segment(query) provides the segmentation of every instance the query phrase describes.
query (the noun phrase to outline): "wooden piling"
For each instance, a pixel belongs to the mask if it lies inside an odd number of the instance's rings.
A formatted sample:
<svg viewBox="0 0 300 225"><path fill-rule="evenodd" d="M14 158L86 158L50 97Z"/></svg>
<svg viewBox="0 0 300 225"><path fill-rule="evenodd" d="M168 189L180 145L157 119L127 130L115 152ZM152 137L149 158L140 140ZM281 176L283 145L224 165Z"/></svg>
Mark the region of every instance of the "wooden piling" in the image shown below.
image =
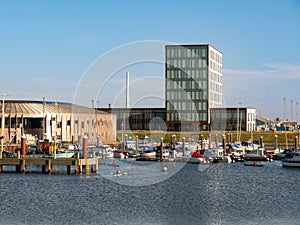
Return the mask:
<svg viewBox="0 0 300 225"><path fill-rule="evenodd" d="M25 157L26 155L26 137L22 136L21 141L21 153L22 157Z"/></svg>
<svg viewBox="0 0 300 225"><path fill-rule="evenodd" d="M27 149L26 144L26 137L22 137L21 140L21 153L22 157L26 156L26 147Z"/></svg>
<svg viewBox="0 0 300 225"><path fill-rule="evenodd" d="M83 158L86 158L84 159L88 158L88 137L86 136L84 136L83 141Z"/></svg>
<svg viewBox="0 0 300 225"><path fill-rule="evenodd" d="M26 173L26 162L24 161L27 161L23 158L21 161L21 172Z"/></svg>
<svg viewBox="0 0 300 225"><path fill-rule="evenodd" d="M278 136L276 135L274 135L274 143L275 149L278 149Z"/></svg>
<svg viewBox="0 0 300 225"><path fill-rule="evenodd" d="M222 138L222 142L223 148L224 154L225 152L226 147L225 142L226 137L223 133Z"/></svg>
<svg viewBox="0 0 300 225"><path fill-rule="evenodd" d="M263 148L264 147L263 140L263 136L261 136L260 139L260 147Z"/></svg>

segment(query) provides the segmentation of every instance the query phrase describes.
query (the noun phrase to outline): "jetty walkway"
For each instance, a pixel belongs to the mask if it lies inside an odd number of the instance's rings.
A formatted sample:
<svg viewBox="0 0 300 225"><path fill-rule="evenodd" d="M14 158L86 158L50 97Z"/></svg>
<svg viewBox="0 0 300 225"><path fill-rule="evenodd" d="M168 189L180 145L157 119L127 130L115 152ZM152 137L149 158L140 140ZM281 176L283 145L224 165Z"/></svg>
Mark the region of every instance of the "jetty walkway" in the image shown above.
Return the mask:
<svg viewBox="0 0 300 225"><path fill-rule="evenodd" d="M71 174L72 170L71 169L73 166L75 169L75 173L78 174L87 173L85 174L94 173L98 173L98 157L88 158L48 158L20 157L15 158L0 158L0 173L5 172L5 166L15 166L15 172L22 173L31 172L27 166L41 166L41 173L53 173L53 166L63 166L67 167L67 174Z"/></svg>

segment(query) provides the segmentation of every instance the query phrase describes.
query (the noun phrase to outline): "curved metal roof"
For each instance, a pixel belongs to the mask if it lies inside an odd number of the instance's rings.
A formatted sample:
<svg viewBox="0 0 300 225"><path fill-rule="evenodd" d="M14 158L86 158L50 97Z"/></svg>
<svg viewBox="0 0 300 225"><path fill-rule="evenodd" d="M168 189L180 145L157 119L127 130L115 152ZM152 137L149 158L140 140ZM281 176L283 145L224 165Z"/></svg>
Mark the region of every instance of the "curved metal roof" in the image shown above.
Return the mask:
<svg viewBox="0 0 300 225"><path fill-rule="evenodd" d="M74 113L77 114L91 114L95 113L95 109L86 107L84 106L74 105L70 103L43 102L41 101L24 101L10 100L6 100L4 104L4 111L6 115L17 116L36 117L43 117L43 114L59 114L57 113L70 114ZM102 111L97 111L98 114L109 114ZM0 104L0 115L1 113L2 101Z"/></svg>

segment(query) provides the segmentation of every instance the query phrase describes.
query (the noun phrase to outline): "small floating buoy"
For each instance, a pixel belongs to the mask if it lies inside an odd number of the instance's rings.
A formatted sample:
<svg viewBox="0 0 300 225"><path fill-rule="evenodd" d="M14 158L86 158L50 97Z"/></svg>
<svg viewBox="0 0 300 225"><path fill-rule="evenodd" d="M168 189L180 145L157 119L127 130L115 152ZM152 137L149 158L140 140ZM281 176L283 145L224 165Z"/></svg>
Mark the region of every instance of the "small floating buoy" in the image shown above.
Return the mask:
<svg viewBox="0 0 300 225"><path fill-rule="evenodd" d="M120 170L118 168L117 170L114 174L115 178L117 176L121 176L122 175Z"/></svg>
<svg viewBox="0 0 300 225"><path fill-rule="evenodd" d="M128 175L128 172L125 172L122 174L127 175Z"/></svg>
<svg viewBox="0 0 300 225"><path fill-rule="evenodd" d="M164 166L163 168L163 172L167 172L167 166Z"/></svg>

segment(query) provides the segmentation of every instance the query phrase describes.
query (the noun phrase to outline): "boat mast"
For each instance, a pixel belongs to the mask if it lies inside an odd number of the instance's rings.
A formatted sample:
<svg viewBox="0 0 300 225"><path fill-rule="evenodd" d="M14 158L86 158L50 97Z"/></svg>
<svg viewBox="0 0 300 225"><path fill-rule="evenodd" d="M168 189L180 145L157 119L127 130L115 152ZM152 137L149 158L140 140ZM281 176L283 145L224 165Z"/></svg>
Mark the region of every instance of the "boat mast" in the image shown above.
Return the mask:
<svg viewBox="0 0 300 225"><path fill-rule="evenodd" d="M236 131L237 134L236 140L237 139L236 141L238 142L239 140L239 105L237 108L237 133Z"/></svg>
<svg viewBox="0 0 300 225"><path fill-rule="evenodd" d="M3 150L4 138L4 132L5 122L4 107L4 99L6 95L5 93L0 94L2 95L2 119L1 123L2 121L1 126L1 136L3 136L3 138L1 140L1 156L2 158L2 153L4 149Z"/></svg>

